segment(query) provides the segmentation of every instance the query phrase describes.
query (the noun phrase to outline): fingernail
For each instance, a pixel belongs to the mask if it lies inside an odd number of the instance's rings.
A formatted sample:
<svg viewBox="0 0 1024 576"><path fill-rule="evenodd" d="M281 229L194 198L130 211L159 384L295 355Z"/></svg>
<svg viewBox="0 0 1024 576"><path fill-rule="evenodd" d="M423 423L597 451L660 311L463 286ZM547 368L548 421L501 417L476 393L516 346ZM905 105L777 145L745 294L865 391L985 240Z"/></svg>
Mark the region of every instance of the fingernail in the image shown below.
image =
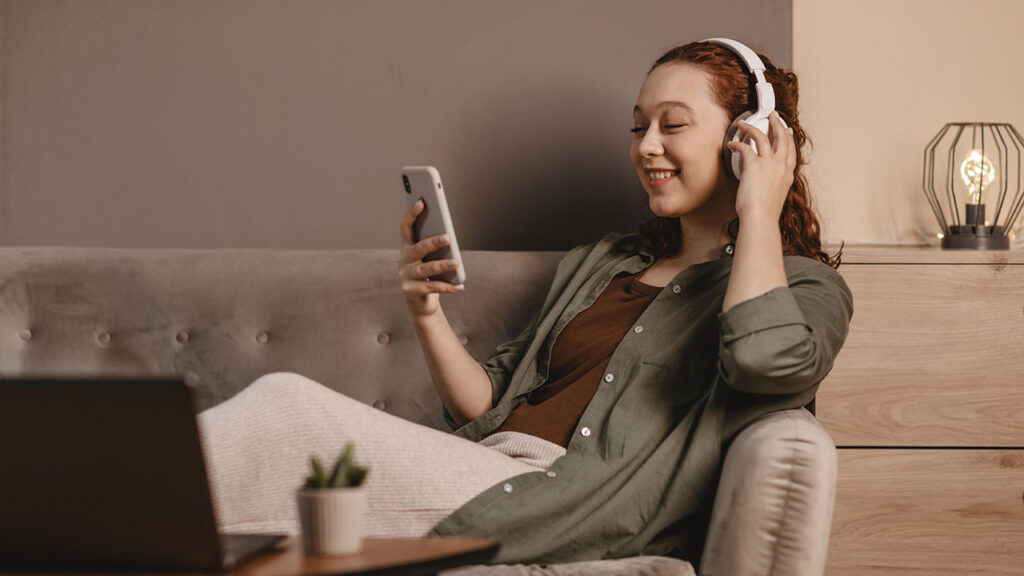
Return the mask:
<svg viewBox="0 0 1024 576"><path fill-rule="evenodd" d="M456 291L460 291L460 292L465 290L465 288L463 284L458 284L460 285L455 285L454 288Z"/></svg>
<svg viewBox="0 0 1024 576"><path fill-rule="evenodd" d="M458 264L457 260L453 259L447 261L447 263L449 267L456 267Z"/></svg>

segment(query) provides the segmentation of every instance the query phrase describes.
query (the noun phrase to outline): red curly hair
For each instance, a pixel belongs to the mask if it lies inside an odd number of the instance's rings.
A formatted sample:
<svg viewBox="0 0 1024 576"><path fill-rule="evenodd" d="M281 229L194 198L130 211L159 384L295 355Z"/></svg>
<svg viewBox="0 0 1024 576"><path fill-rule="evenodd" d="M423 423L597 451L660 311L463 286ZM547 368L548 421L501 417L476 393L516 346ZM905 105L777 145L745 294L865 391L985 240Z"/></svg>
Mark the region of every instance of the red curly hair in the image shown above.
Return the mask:
<svg viewBox="0 0 1024 576"><path fill-rule="evenodd" d="M808 184L802 169L806 162L802 150L804 143L810 141L798 119L798 82L795 73L777 67L765 56L758 54L765 66L765 79L773 85L776 99L776 110L793 132L796 146L797 158L793 182L787 195L779 220L783 248L787 252L816 259L836 269L840 265L842 248L832 257L821 249L819 221L812 208ZM726 111L730 118L735 118L745 111L756 109L757 103L754 78L746 69L740 57L727 48L706 42L694 42L671 49L656 60L648 73L663 64L680 62L693 64L709 73L712 91L717 101ZM652 214L639 227L640 242L645 249L658 258L677 254L682 245L682 235L678 219L670 217L657 217ZM735 241L740 223L735 218L728 226L728 234Z"/></svg>

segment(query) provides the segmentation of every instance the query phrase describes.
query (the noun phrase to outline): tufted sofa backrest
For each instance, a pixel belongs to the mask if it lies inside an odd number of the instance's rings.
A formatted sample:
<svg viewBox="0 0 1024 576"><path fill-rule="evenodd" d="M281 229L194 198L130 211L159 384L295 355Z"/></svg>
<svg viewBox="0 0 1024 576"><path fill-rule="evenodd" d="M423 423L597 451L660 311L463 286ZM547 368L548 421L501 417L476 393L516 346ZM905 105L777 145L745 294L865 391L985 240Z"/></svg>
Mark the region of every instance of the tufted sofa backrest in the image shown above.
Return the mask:
<svg viewBox="0 0 1024 576"><path fill-rule="evenodd" d="M398 285L396 250L287 251L283 250L151 250L86 248L0 248L0 377L31 374L146 375L183 374L198 385L200 411L228 399L262 374L280 371L298 372L359 400L408 419L442 429L447 429ZM517 334L541 304L562 252L462 252L468 277L464 294L441 297L447 317L473 357L483 361L497 344Z"/></svg>

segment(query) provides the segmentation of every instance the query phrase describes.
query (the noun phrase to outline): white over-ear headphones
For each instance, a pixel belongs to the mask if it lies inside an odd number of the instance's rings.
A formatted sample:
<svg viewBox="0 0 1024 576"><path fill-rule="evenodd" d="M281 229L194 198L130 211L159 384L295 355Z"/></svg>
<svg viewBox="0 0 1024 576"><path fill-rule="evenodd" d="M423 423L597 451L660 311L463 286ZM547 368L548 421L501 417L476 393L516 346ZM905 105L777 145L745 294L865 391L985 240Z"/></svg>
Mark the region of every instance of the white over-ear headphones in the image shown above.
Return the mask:
<svg viewBox="0 0 1024 576"><path fill-rule="evenodd" d="M762 132L767 135L769 128L769 114L775 110L775 96L773 87L764 77L765 65L753 50L740 42L725 38L710 38L703 41L728 48L739 56L750 74L755 77L755 87L757 99L757 109L745 111L733 120L726 132L723 148L723 162L729 175L739 179L741 172L741 154L730 150L725 146L730 142L742 140L738 125L739 121L746 121ZM747 138L746 143L750 144L756 153L757 148L752 139ZM784 128L787 125L782 121Z"/></svg>

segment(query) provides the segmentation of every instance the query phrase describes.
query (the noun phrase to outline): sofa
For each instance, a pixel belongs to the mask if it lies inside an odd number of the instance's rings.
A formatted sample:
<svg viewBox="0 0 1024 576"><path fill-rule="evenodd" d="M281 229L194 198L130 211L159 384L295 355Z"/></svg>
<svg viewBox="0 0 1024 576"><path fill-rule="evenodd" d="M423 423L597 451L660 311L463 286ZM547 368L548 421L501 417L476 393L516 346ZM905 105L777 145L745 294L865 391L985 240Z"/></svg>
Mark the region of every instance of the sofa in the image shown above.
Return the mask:
<svg viewBox="0 0 1024 576"><path fill-rule="evenodd" d="M197 412L212 407L233 396L263 374L284 371L299 373L378 409L433 428L448 430L399 290L396 271L397 251L373 249L318 251L226 249L208 250L0 247L0 377L61 374L146 375L180 374L198 387ZM461 574L597 574L820 575L824 569L835 489L836 449L830 437L806 409L772 413L749 425L728 448L703 556L698 567L672 559L654 557L557 566L477 566L455 571ZM541 302L562 253L465 251L462 258L468 275L465 293L443 297L446 316L472 356L483 360L496 345L517 334Z"/></svg>

